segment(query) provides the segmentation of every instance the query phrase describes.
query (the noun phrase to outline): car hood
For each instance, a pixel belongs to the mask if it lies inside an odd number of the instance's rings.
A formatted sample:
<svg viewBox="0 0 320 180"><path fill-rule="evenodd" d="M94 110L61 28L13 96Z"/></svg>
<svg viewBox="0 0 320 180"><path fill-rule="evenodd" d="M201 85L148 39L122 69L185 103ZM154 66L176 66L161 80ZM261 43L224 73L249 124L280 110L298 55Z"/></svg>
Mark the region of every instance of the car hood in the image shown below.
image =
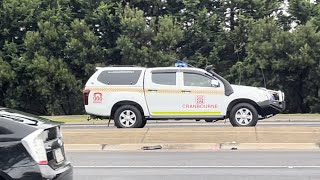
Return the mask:
<svg viewBox="0 0 320 180"><path fill-rule="evenodd" d="M261 88L249 86L237 85L231 85L234 90L237 91L256 91L259 90L257 91L263 90Z"/></svg>

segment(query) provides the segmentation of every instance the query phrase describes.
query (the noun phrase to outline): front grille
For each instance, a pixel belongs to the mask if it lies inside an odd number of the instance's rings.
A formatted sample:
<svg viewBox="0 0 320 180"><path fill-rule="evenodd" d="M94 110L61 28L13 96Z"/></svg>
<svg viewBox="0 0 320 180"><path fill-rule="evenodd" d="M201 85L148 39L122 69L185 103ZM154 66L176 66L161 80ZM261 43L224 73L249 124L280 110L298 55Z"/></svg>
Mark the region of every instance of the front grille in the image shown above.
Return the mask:
<svg viewBox="0 0 320 180"><path fill-rule="evenodd" d="M279 99L279 94L278 93L274 93L273 96L275 100L279 101L280 97Z"/></svg>

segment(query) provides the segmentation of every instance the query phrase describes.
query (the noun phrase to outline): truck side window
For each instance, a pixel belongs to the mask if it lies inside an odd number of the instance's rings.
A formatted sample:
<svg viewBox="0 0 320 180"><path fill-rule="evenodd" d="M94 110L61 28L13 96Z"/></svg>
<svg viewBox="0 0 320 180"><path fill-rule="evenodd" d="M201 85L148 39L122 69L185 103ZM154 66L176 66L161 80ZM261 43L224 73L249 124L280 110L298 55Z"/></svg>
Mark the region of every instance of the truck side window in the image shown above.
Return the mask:
<svg viewBox="0 0 320 180"><path fill-rule="evenodd" d="M100 82L109 85L135 85L138 81L142 71L140 70L107 70L101 72L97 79Z"/></svg>
<svg viewBox="0 0 320 180"><path fill-rule="evenodd" d="M160 73L152 73L152 82L156 84L165 85L176 85L176 72L160 72L162 73L158 72Z"/></svg>
<svg viewBox="0 0 320 180"><path fill-rule="evenodd" d="M184 86L192 86L207 87L211 87L211 78L205 76L200 74L192 73L186 73L186 71L183 75L184 79Z"/></svg>

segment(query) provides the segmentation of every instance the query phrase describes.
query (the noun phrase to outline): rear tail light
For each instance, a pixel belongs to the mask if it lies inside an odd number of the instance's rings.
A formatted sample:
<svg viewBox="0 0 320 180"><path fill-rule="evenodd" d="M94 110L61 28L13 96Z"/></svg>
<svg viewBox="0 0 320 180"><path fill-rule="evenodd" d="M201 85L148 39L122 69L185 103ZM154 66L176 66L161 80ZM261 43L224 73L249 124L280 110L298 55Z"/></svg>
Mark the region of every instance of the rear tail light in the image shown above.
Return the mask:
<svg viewBox="0 0 320 180"><path fill-rule="evenodd" d="M40 165L47 165L48 163L47 155L46 152L43 139L43 130L37 130L26 137L22 139L22 143L33 159Z"/></svg>
<svg viewBox="0 0 320 180"><path fill-rule="evenodd" d="M88 99L90 91L91 90L84 90L83 93L83 97L84 105L88 105Z"/></svg>

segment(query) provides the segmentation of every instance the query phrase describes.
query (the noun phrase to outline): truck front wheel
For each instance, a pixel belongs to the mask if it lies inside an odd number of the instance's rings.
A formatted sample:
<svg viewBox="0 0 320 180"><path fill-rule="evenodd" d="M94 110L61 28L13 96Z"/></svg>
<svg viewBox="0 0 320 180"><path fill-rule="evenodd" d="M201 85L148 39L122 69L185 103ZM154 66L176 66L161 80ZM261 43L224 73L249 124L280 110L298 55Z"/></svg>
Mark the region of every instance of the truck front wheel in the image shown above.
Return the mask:
<svg viewBox="0 0 320 180"><path fill-rule="evenodd" d="M143 121L140 127L138 128L144 128L147 122L146 118L145 120L144 118Z"/></svg>
<svg viewBox="0 0 320 180"><path fill-rule="evenodd" d="M257 124L258 120L258 113L255 107L250 104L246 103L240 103L236 105L235 105L230 112L230 118L229 116L230 122L234 127L241 126L254 126Z"/></svg>
<svg viewBox="0 0 320 180"><path fill-rule="evenodd" d="M142 126L143 122L142 116L140 111L139 110L139 109L132 105L123 105L116 110L114 117L115 126L118 128L138 128Z"/></svg>

